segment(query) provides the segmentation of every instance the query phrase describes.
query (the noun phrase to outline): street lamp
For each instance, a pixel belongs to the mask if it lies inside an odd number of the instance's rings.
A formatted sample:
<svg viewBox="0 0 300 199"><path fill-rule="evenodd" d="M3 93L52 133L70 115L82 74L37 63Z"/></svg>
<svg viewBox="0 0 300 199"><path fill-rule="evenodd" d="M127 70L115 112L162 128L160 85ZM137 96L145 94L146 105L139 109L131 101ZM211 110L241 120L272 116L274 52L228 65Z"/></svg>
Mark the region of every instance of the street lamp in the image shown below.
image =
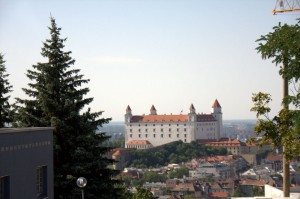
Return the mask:
<svg viewBox="0 0 300 199"><path fill-rule="evenodd" d="M82 195L82 199L84 199L84 188L87 184L87 182L86 178L82 177L79 177L76 182L78 187L81 188Z"/></svg>

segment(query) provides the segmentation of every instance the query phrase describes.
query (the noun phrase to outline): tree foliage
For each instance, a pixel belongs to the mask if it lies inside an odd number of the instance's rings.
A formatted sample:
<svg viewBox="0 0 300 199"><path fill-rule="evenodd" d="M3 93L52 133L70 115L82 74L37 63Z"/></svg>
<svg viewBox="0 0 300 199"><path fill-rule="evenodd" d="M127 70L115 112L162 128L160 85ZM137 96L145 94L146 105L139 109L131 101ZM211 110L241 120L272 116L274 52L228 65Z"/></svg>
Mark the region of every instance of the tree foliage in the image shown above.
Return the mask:
<svg viewBox="0 0 300 199"><path fill-rule="evenodd" d="M22 89L29 98L25 99L16 98L16 115L14 125L20 127L31 127L50 126L54 128L54 164L55 198L70 198L72 194L76 194L79 190L76 187L76 179L81 176L87 178L88 184L85 189L85 194L87 198L111 198L116 197L117 192L114 185L116 181L111 179L117 172L107 168L113 161L104 155L111 149L101 145L109 138L103 133L96 133L97 127L109 122L109 118L100 118L103 112L91 112L89 107L85 112L83 108L92 102L94 98L85 98L85 95L89 92L89 88L82 86L90 81L84 78L79 69L71 69L75 62L71 55L71 51L64 51L65 43L66 39L60 38L60 34L61 28L57 27L55 19L51 17L50 38L45 41L41 50L41 54L46 60L46 62L40 62L32 66L33 68L27 71L27 77L32 81L28 84L29 88Z"/></svg>
<svg viewBox="0 0 300 199"><path fill-rule="evenodd" d="M152 149L136 150L132 153L131 161L127 161L127 166L137 167L140 168L144 168L157 167L164 166L170 163L180 163L189 161L194 158L196 158L213 155L226 155L228 151L224 148L220 147L214 147L206 146L199 144L195 142L188 143L184 143L181 141L175 141L177 142L170 143L156 149Z"/></svg>
<svg viewBox="0 0 300 199"><path fill-rule="evenodd" d="M263 59L272 59L272 62L280 66L279 73L282 77L288 80L289 82L294 84L295 95L290 95L285 97L282 102L287 108L292 103L296 109L291 110L284 108L274 117L270 119L269 115L270 111L269 104L272 100L270 94L260 92L256 94L253 94L252 100L255 104L250 110L255 112L258 119L258 124L255 128L256 135L262 135L263 138L260 143L261 145L265 142L272 143L274 147L285 146L284 156L289 160L300 154L300 142L299 138L300 120L300 114L299 110L300 100L299 86L297 89L297 85L299 82L300 74L300 70L299 66L300 62L300 20L294 25L282 24L280 23L272 29L274 31L262 36L257 40L258 44L257 51L261 54Z"/></svg>
<svg viewBox="0 0 300 199"><path fill-rule="evenodd" d="M12 117L11 107L8 100L9 100L10 96L9 94L12 90L12 87L9 82L7 78L8 78L9 74L6 73L5 61L4 60L4 55L0 53L0 128L1 128L5 127L5 123L9 123L12 121L11 115Z"/></svg>
<svg viewBox="0 0 300 199"><path fill-rule="evenodd" d="M169 172L169 178L181 178L188 177L189 175L189 169L186 167L181 167L176 169L175 169Z"/></svg>

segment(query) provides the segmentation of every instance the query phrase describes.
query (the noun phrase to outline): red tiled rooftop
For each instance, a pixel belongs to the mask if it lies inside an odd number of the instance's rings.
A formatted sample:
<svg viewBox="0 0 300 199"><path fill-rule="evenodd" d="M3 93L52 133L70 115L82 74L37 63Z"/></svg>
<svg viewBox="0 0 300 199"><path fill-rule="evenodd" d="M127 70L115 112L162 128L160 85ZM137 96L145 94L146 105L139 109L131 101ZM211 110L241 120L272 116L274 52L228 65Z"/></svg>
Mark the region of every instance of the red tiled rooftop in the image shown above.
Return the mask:
<svg viewBox="0 0 300 199"><path fill-rule="evenodd" d="M213 142L209 142L205 145L212 146L246 146L246 144L245 143L240 141L236 139L232 140L225 141Z"/></svg>
<svg viewBox="0 0 300 199"><path fill-rule="evenodd" d="M149 122L153 123L156 122L160 123L169 122L188 122L188 115L146 115L138 116L140 115L136 115L132 117L130 122L133 123L145 123ZM197 122L209 122L216 121L216 119L212 116L214 115L206 114L199 114L201 115L197 115Z"/></svg>
<svg viewBox="0 0 300 199"><path fill-rule="evenodd" d="M214 193L210 193L209 196L211 198L225 198L229 196L228 192L212 192Z"/></svg>
<svg viewBox="0 0 300 199"><path fill-rule="evenodd" d="M131 140L127 142L127 145L147 145L152 144L147 140Z"/></svg>
<svg viewBox="0 0 300 199"><path fill-rule="evenodd" d="M267 160L272 161L282 160L283 157L280 155L268 155L267 158Z"/></svg>

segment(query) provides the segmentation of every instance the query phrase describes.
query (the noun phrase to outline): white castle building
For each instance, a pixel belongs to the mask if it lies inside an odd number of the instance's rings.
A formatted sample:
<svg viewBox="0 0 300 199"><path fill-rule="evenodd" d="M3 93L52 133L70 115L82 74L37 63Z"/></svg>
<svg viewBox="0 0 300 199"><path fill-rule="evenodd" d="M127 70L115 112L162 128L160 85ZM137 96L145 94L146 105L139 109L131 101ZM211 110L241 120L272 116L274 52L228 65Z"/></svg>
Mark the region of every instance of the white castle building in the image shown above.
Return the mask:
<svg viewBox="0 0 300 199"><path fill-rule="evenodd" d="M196 110L193 104L190 105L190 114L168 115L158 115L154 106L152 105L149 115L133 115L129 104L126 109L125 120L125 148L135 148L142 149L154 147L180 140L187 143L198 140L204 140L219 141L220 137L220 133L222 126L222 109L217 99L212 105L211 114L196 114Z"/></svg>

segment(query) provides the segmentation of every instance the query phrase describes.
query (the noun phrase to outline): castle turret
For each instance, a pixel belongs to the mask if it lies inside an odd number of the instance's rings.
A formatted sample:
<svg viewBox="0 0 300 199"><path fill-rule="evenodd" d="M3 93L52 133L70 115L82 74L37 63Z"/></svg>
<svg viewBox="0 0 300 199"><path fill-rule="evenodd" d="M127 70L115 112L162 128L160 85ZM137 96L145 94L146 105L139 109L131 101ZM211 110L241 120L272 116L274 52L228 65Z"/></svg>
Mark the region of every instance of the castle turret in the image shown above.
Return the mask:
<svg viewBox="0 0 300 199"><path fill-rule="evenodd" d="M130 123L130 121L132 117L132 111L129 105L128 105L126 109L125 119L125 123Z"/></svg>
<svg viewBox="0 0 300 199"><path fill-rule="evenodd" d="M152 105L150 111L150 115L157 115L157 112L154 106L155 105Z"/></svg>
<svg viewBox="0 0 300 199"><path fill-rule="evenodd" d="M223 125L222 120L222 108L219 103L217 99L216 99L213 104L211 109L211 113L215 118L218 122L218 133L217 140L221 139L220 138L221 133L222 135L222 129Z"/></svg>
<svg viewBox="0 0 300 199"><path fill-rule="evenodd" d="M189 115L188 113L189 119L189 121L194 122L196 121L196 110L194 106L192 105L194 104L191 104L189 109L190 111Z"/></svg>

